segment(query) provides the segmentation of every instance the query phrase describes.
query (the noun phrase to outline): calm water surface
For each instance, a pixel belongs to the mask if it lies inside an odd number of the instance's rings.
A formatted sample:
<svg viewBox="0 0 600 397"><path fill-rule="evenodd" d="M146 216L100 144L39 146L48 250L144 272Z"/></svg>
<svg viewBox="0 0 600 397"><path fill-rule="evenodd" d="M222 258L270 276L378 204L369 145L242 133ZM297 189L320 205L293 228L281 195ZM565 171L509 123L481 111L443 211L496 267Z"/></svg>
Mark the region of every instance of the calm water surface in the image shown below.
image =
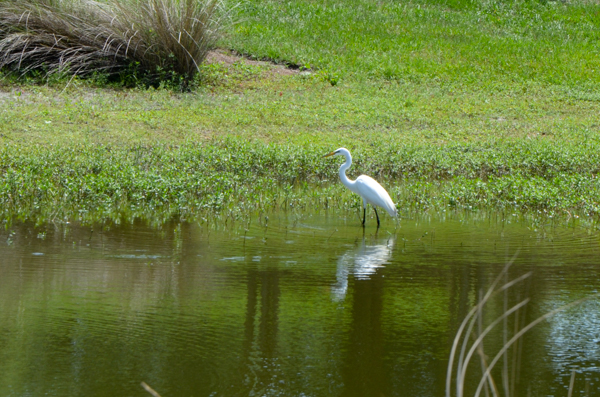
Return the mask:
<svg viewBox="0 0 600 397"><path fill-rule="evenodd" d="M164 396L443 396L448 356L459 323L508 261L517 254L509 275L512 279L532 270L532 276L509 292L507 301L532 298L521 316L524 322L576 299L599 292L600 235L583 227L548 223L536 227L513 216L454 216L402 220L398 229L387 219L377 233L372 219L364 232L355 217L271 214L269 220L257 219L248 227L171 224L158 229L139 224L97 227L16 225L0 234L0 396L149 396L139 384L143 381ZM525 334L518 358L510 368L516 395L566 396L571 374L575 370L574 395L600 395L600 299L591 299L572 309L562 312ZM492 358L502 342L502 333L492 333L485 347ZM503 300L492 301L488 314L490 321L503 311ZM478 358L471 365L470 386L481 374Z"/></svg>

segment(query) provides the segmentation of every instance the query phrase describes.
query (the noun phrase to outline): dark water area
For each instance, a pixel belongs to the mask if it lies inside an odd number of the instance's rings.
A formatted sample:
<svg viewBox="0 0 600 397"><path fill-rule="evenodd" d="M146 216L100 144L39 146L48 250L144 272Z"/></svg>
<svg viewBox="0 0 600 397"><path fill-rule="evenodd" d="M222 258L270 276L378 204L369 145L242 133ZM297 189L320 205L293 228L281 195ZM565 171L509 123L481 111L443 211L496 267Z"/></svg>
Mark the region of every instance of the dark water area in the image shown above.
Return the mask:
<svg viewBox="0 0 600 397"><path fill-rule="evenodd" d="M507 325L511 332L547 312L586 296L591 298L540 323L524 335L505 367L499 364L492 374L500 390L506 385L513 395L566 396L573 377L573 395L600 395L600 300L593 296L600 287L600 235L595 229L568 222L534 222L512 215L449 215L403 219L397 226L386 218L378 231L372 222L363 230L356 218L330 214L270 214L268 221L262 216L249 225L206 225L175 223L156 228L141 223L122 225L15 225L0 233L0 396L150 396L140 385L144 381L163 396L444 396L448 360L454 337L463 319L510 260L515 259L506 281L531 272L531 276L490 301L483 314L484 327L524 297L531 300ZM483 345L489 363L505 341L501 326L487 336ZM481 358L475 355L467 369L467 395L472 395L481 375Z"/></svg>

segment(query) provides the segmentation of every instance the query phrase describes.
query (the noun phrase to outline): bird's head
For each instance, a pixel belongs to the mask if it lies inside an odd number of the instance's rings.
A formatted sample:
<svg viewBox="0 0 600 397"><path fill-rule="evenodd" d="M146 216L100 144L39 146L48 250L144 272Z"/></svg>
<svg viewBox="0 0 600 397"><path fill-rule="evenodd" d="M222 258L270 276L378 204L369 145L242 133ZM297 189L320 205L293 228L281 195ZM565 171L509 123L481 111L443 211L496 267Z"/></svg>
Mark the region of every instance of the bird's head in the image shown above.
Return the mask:
<svg viewBox="0 0 600 397"><path fill-rule="evenodd" d="M327 154L322 157L327 157L339 155L345 155L346 153L349 154L349 152L347 149L343 148L340 148Z"/></svg>

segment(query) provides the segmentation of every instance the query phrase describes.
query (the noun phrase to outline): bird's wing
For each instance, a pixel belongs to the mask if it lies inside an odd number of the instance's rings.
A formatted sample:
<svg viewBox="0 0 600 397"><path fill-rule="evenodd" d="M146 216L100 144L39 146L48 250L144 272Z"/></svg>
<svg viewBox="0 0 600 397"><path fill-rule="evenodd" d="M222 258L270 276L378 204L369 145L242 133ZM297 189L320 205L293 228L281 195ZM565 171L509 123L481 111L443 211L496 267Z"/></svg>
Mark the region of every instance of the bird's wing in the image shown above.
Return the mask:
<svg viewBox="0 0 600 397"><path fill-rule="evenodd" d="M369 204L379 206L386 210L390 216L395 217L397 216L397 211L395 205L387 191L374 179L366 175L361 175L356 180L356 187L357 193L363 197Z"/></svg>

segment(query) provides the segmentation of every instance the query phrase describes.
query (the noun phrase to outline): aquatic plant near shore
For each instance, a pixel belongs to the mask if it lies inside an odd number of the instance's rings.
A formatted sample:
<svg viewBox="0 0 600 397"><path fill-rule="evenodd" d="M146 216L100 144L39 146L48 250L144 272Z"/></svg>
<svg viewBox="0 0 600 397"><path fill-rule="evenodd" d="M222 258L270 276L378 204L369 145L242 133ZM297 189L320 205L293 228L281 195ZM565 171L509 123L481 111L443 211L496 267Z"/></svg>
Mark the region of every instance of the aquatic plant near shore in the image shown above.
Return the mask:
<svg viewBox="0 0 600 397"><path fill-rule="evenodd" d="M360 200L346 191L337 181L336 169L320 157L326 148L315 145L306 147L273 145L230 138L225 140L174 146L165 145L143 146L73 145L56 150L52 147L6 145L0 149L0 218L43 221L76 219L90 221L107 218L138 217L160 222L175 217L181 219L208 219L223 213L240 218L254 211L307 208L355 211L361 206ZM370 173L385 181L401 215L407 211L445 210L450 209L473 210L500 209L514 211L536 211L549 216L564 215L585 215L596 217L600 212L597 198L600 194L600 183L594 175L578 171L588 166L589 157L562 155L571 149L566 146L557 149L564 162L557 161L552 168L531 167L530 163L538 158L519 157L522 148L512 149L507 145L490 150L489 157L504 156L503 172L497 174L478 150L465 151L465 155L441 165L437 160L436 148L411 148L396 145L394 156L379 156L374 153L357 152L355 173ZM409 168L405 163L420 163L421 167ZM447 170L451 168L456 176L450 177Z"/></svg>

